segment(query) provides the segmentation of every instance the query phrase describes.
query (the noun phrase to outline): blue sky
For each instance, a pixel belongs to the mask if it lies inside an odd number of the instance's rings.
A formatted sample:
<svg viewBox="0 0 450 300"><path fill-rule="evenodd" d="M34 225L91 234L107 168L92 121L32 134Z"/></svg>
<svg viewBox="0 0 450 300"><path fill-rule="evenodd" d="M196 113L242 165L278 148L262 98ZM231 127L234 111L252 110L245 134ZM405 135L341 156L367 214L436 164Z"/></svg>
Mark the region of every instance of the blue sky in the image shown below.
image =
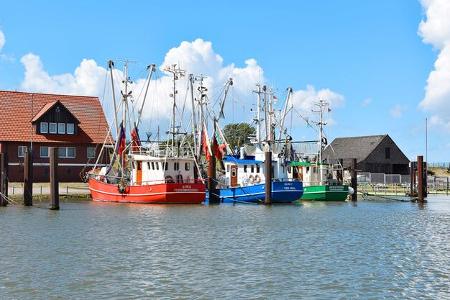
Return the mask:
<svg viewBox="0 0 450 300"><path fill-rule="evenodd" d="M136 1L127 3L116 1L103 2L85 1L3 1L0 16L0 29L6 40L0 51L0 89L48 91L52 89L25 82L25 67L22 58L30 52L39 57L42 67L49 76L73 74L83 59L91 59L104 68L107 59L129 58L143 65L153 62L159 65L167 61L167 52L184 41L191 43L198 38L210 42L214 53L223 58L223 67L231 65L245 70L247 59L254 58L263 72L265 81L279 91L279 98L283 98L285 87L292 86L296 91L305 90L309 84L316 90L328 89L343 98L333 107L332 124L327 130L329 137L380 134L389 133L410 158L425 152L425 117L434 118L429 130L428 161L449 161L450 146L448 124L445 114L439 115L439 107L430 110L420 105L426 96L427 80L438 56L445 48L432 37L424 42L431 33L419 34L419 25L433 6L412 0L396 0L362 1L352 0L320 1L194 1ZM296 117L295 138L305 138L315 134ZM132 76L143 77L137 67L132 70Z"/></svg>

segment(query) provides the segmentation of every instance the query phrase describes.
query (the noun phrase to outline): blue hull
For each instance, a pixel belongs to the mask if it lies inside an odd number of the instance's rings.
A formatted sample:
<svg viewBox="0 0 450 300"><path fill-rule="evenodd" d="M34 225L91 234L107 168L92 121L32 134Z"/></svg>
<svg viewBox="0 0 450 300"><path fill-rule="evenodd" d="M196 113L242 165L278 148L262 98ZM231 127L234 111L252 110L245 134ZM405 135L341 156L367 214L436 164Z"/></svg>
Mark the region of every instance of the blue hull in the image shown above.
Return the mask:
<svg viewBox="0 0 450 300"><path fill-rule="evenodd" d="M240 187L226 188L217 189L221 203L237 203L241 202L252 203L259 203L264 202L265 196L265 186L264 183L258 184ZM300 198L303 194L303 184L299 181L272 181L272 203L290 203ZM207 197L208 199L208 192Z"/></svg>

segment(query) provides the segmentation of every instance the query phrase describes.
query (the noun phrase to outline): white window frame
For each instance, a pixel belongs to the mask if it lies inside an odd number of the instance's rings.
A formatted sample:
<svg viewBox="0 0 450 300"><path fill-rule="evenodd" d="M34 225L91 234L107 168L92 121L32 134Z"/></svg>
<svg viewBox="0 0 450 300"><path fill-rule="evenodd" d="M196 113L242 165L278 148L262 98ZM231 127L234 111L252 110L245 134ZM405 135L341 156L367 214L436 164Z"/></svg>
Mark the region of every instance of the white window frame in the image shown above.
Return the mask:
<svg viewBox="0 0 450 300"><path fill-rule="evenodd" d="M48 133L53 134L57 134L58 128L57 123L49 122L49 126ZM53 131L52 132L51 128L53 124L55 130Z"/></svg>
<svg viewBox="0 0 450 300"><path fill-rule="evenodd" d="M93 158L95 158L96 154L95 147L87 147L87 157L88 159ZM92 151L92 153L89 152ZM92 154L94 155L89 155Z"/></svg>
<svg viewBox="0 0 450 300"><path fill-rule="evenodd" d="M60 158L67 159L71 159L76 158L76 147L58 147L58 157ZM74 149L74 156L69 156L69 149ZM60 155L60 149L64 149L64 154L62 155Z"/></svg>
<svg viewBox="0 0 450 300"><path fill-rule="evenodd" d="M66 132L66 124L64 123L57 123L57 128L58 134L65 134Z"/></svg>
<svg viewBox="0 0 450 300"><path fill-rule="evenodd" d="M49 156L49 151L48 146L40 146L40 157L43 158L48 158ZM42 152L44 148L47 148L47 155L43 155L42 153L44 152Z"/></svg>
<svg viewBox="0 0 450 300"><path fill-rule="evenodd" d="M49 127L49 126L48 122L40 122L40 133L48 133ZM45 130L44 129L43 125L46 125Z"/></svg>
<svg viewBox="0 0 450 300"><path fill-rule="evenodd" d="M26 150L26 146L21 145L19 146L18 147L18 151L17 153L18 157L23 157L21 158L25 157ZM22 152L21 150L22 148Z"/></svg>
<svg viewBox="0 0 450 300"><path fill-rule="evenodd" d="M66 134L72 135L75 134L75 124L73 123L67 123L66 126ZM70 131L69 132L69 127L70 125L72 130Z"/></svg>

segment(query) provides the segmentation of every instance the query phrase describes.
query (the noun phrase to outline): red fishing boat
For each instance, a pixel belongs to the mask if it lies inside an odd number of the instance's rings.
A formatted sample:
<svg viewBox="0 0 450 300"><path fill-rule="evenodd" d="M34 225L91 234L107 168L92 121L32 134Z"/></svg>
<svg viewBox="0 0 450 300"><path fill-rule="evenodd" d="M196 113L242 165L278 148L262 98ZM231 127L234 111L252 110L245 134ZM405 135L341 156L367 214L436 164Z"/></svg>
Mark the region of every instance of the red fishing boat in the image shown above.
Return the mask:
<svg viewBox="0 0 450 300"><path fill-rule="evenodd" d="M122 121L118 125L116 103L114 103L116 132L116 142L105 143L99 156L98 161L102 155L111 157L109 165L101 167L94 167L87 175L88 184L93 201L119 202L126 203L171 204L201 204L205 199L205 185L202 179L197 179L195 169L197 165L192 149L183 146L182 139L178 139L177 135L187 135L179 132L175 122L176 90L175 83L185 72L174 65L166 70L173 75L173 109L172 124L170 132L171 140L164 143L150 142L144 146L139 139L138 128L145 101L145 95L140 106L136 120L132 125L126 118L129 114L128 107L131 94L128 90L127 66L125 63L125 87L122 93ZM127 144L125 134L127 127L131 129L131 141ZM151 75L156 66L150 65L146 92L151 79ZM109 62L112 77L114 64ZM112 147L114 151L109 153Z"/></svg>

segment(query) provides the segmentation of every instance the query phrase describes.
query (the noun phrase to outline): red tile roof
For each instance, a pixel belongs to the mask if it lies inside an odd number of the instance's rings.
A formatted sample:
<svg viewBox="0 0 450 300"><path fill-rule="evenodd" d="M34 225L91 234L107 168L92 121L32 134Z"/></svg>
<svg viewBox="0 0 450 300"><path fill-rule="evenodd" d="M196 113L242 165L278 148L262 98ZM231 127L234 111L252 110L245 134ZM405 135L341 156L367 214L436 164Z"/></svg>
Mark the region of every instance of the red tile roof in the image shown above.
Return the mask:
<svg viewBox="0 0 450 300"><path fill-rule="evenodd" d="M0 141L20 141L24 142L32 140L35 142L44 142L103 143L109 129L102 107L97 97L64 95L33 93L10 91L0 91ZM58 100L80 121L78 134L74 136L72 135L53 135L49 134L45 135L35 133L31 121L39 112L46 111Z"/></svg>

